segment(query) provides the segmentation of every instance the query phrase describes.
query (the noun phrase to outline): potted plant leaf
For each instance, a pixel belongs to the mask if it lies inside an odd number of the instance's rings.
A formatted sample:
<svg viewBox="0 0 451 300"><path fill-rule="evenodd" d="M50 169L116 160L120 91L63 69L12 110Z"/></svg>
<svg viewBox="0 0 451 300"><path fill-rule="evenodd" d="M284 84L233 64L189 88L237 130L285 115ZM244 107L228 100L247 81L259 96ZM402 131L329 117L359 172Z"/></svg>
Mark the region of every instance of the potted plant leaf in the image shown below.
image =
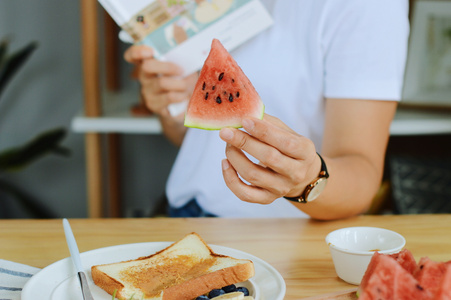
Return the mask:
<svg viewBox="0 0 451 300"><path fill-rule="evenodd" d="M7 207L6 197L10 197L29 213L38 218L53 218L58 216L34 197L21 188L15 185L7 180L8 174L12 172L19 172L35 161L51 153L62 155L69 155L69 150L60 145L66 134L65 128L57 128L42 133L31 140L21 145L0 151L0 205L3 209L0 210L0 218L9 218ZM2 95L8 83L25 63L37 48L37 42L32 42L16 51L9 53L9 41L5 39L0 42L0 102L2 99Z"/></svg>

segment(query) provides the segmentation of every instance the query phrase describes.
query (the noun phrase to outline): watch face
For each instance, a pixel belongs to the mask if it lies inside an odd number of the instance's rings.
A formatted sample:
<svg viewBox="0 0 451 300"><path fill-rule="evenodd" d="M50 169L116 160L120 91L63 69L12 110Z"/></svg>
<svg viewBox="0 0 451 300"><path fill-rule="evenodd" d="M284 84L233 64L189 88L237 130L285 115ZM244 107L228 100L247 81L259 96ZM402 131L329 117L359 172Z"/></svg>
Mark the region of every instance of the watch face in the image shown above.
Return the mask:
<svg viewBox="0 0 451 300"><path fill-rule="evenodd" d="M313 187L308 195L307 194L306 201L309 202L315 200L321 193L324 190L327 183L327 178L324 177L317 180L314 187Z"/></svg>

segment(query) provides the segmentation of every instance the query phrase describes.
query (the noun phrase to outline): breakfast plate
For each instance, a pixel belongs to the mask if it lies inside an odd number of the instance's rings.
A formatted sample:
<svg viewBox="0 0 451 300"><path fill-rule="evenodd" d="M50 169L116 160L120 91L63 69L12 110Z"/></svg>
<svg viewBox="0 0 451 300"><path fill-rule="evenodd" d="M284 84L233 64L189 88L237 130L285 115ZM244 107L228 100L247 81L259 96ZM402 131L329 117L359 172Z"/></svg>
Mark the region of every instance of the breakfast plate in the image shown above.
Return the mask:
<svg viewBox="0 0 451 300"><path fill-rule="evenodd" d="M76 272L70 257L68 257L52 264L44 268L27 281L22 291L21 300L59 300L63 299L68 300L83 300ZM140 243L120 245L102 248L97 249L81 253L81 258L84 270L88 278L88 283L95 300L111 300L113 297L94 284L91 275L91 266L135 259L144 256L148 256L169 246L174 242L152 242L148 243ZM256 300L283 300L286 291L286 287L283 278L277 270L266 262L252 255L242 251L222 246L213 245L209 245L214 252L233 257L243 259L249 259L254 263L255 275L252 279L242 284L249 288L251 295L255 296Z"/></svg>

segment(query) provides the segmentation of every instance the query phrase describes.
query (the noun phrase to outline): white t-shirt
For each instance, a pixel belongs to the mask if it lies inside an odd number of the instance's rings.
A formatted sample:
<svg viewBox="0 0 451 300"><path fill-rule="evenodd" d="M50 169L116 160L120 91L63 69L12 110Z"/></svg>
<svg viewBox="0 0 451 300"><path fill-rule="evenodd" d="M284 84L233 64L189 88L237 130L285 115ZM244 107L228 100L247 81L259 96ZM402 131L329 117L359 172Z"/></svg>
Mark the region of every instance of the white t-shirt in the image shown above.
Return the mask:
<svg viewBox="0 0 451 300"><path fill-rule="evenodd" d="M387 100L400 100L406 56L409 30L408 17L408 0L261 0L274 19L274 26L247 42L231 53L255 87L265 105L265 112L277 117L297 132L311 139L320 153L324 125L324 98L345 98ZM221 161L225 156L225 142L219 138L219 132L189 128L168 180L167 193L170 204L175 207L181 207L194 197L203 209L221 217L308 217L288 201L282 198L268 205L246 203L237 198L227 187L222 176Z"/></svg>

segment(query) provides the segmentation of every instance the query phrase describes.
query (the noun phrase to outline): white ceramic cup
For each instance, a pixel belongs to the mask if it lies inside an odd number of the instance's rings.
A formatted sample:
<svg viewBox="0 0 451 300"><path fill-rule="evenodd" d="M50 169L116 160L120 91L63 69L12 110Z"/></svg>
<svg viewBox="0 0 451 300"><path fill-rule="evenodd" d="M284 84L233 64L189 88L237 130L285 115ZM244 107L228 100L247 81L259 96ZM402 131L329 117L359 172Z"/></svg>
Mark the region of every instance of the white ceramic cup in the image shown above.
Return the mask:
<svg viewBox="0 0 451 300"><path fill-rule="evenodd" d="M373 254L376 252L387 254L397 253L402 250L406 242L403 236L393 231L381 228L369 227L350 227L336 230L330 233L325 238L330 250L337 275L343 280L351 284L359 285Z"/></svg>

